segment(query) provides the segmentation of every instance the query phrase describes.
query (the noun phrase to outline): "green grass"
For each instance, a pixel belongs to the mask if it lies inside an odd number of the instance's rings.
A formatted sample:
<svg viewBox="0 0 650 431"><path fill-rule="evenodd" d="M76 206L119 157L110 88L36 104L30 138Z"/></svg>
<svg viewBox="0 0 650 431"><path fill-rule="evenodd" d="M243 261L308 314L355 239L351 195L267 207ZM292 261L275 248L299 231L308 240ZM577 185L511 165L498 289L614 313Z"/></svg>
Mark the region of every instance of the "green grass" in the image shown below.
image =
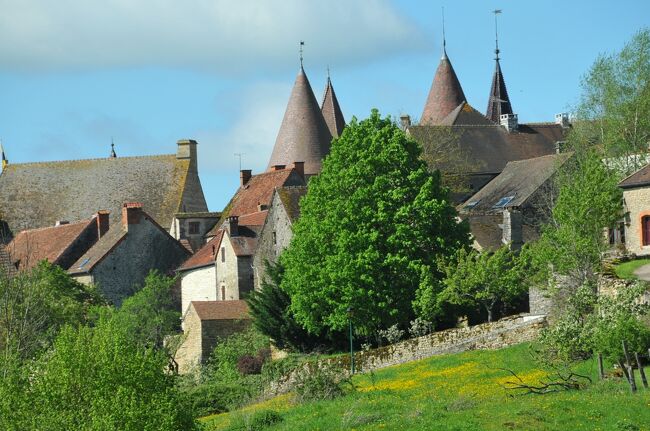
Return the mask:
<svg viewBox="0 0 650 431"><path fill-rule="evenodd" d="M203 418L202 422L208 431L226 430L263 410L272 410L281 414L281 421L263 428L269 430L551 430L650 430L650 391L642 388L637 374L638 384L641 388L637 394L631 394L626 383L616 377L603 382L597 381L595 361L587 361L579 365L579 371L592 377L594 382L585 389L540 395L513 395L501 386L512 377L498 367L513 369L525 382L536 383L547 375L530 360L529 345L524 344L497 351L477 351L435 357L384 369L371 374L356 375L353 381L357 389L338 399L295 405L291 393L229 413Z"/></svg>
<svg viewBox="0 0 650 431"><path fill-rule="evenodd" d="M637 279L638 277L634 275L634 271L642 266L650 263L650 259L639 259L625 262L620 264L615 267L615 272L617 276L622 279Z"/></svg>

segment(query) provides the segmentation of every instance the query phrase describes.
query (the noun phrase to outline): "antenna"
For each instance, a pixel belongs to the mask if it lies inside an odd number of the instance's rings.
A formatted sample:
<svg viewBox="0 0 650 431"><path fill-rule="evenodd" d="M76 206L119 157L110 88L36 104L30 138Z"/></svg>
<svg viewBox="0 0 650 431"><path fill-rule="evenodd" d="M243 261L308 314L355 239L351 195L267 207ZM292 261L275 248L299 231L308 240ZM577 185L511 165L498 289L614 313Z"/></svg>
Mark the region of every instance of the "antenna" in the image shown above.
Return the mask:
<svg viewBox="0 0 650 431"><path fill-rule="evenodd" d="M305 42L301 40L300 43L299 47L300 57L300 63L302 69L303 67L303 49Z"/></svg>
<svg viewBox="0 0 650 431"><path fill-rule="evenodd" d="M446 51L446 43L445 26L444 7L443 5L442 8L442 23L443 43L443 57L445 57L447 56Z"/></svg>
<svg viewBox="0 0 650 431"><path fill-rule="evenodd" d="M496 9L493 11L495 18L495 47L496 45L495 52L496 56L495 60L499 61L499 55L500 51L498 47L498 26L497 15L502 13L502 9Z"/></svg>
<svg viewBox="0 0 650 431"><path fill-rule="evenodd" d="M234 153L234 156L239 158L239 169L241 172L242 164L242 156L245 154L243 153Z"/></svg>

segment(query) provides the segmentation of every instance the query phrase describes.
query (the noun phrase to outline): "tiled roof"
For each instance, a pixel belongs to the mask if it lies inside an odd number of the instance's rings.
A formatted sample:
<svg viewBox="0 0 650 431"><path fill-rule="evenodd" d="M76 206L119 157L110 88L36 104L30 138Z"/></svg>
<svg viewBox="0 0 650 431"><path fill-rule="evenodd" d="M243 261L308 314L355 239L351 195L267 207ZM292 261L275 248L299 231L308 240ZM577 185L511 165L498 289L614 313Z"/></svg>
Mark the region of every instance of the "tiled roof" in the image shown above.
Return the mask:
<svg viewBox="0 0 650 431"><path fill-rule="evenodd" d="M77 222L44 228L20 231L7 246L7 250L10 254L12 263L18 263L18 269L23 270L35 267L41 260L46 260L54 264L59 264L58 260L72 245L85 232L89 229L97 229L97 223L95 218L90 219Z"/></svg>
<svg viewBox="0 0 650 431"><path fill-rule="evenodd" d="M305 174L310 175L318 174L321 169L322 160L329 153L332 137L313 92L304 70L301 68L296 79L275 144L268 166L269 170L273 165L289 165L295 162L304 162Z"/></svg>
<svg viewBox="0 0 650 431"><path fill-rule="evenodd" d="M87 273L117 246L120 242L126 238L128 232L118 224L114 224L94 245L69 268L68 272L71 274L82 274Z"/></svg>
<svg viewBox="0 0 650 431"><path fill-rule="evenodd" d="M639 170L633 173L624 179L619 183L619 187L624 189L629 188L640 187L650 185L650 163Z"/></svg>
<svg viewBox="0 0 650 431"><path fill-rule="evenodd" d="M190 305L194 308L201 321L210 320L231 320L250 319L248 305L244 300L232 300L230 301L192 301Z"/></svg>
<svg viewBox="0 0 650 431"><path fill-rule="evenodd" d="M466 102L463 102L455 108L449 115L440 121L439 125L444 126L456 126L467 125L476 126L480 125L493 126L499 122L494 123Z"/></svg>
<svg viewBox="0 0 650 431"><path fill-rule="evenodd" d="M240 225L253 226L261 226L263 225L268 213L268 210L264 210L253 213L240 216L238 221Z"/></svg>
<svg viewBox="0 0 650 431"><path fill-rule="evenodd" d="M513 110L510 101L501 69L499 60L497 57L495 67L486 113L486 117L496 123L500 123L500 116L506 114L513 114Z"/></svg>
<svg viewBox="0 0 650 431"><path fill-rule="evenodd" d="M435 74L429 94L420 120L420 124L425 125L439 125L441 121L463 102L467 101L459 81L451 63L445 53L441 59Z"/></svg>
<svg viewBox="0 0 650 431"><path fill-rule="evenodd" d="M57 220L79 220L90 216L100 209L107 209L113 214L120 214L122 202L142 202L154 219L164 226L170 226L175 213L182 211L207 211L197 174L189 159L180 159L172 155L127 157L18 164L9 163L0 176L0 207L3 211L3 217L14 234L22 230L51 226ZM190 188L194 200L186 205L180 202L186 187Z"/></svg>
<svg viewBox="0 0 650 431"><path fill-rule="evenodd" d="M332 137L339 137L341 134L345 126L345 121L337 98L331 82L331 79L328 77L321 107L321 111Z"/></svg>
<svg viewBox="0 0 650 431"><path fill-rule="evenodd" d="M483 173L496 174L503 170L507 162L528 159L556 153L556 143L565 139L566 130L559 125L555 124L542 125L538 124L520 124L516 131L508 132L504 127L494 124L492 125L456 125L451 128L458 136L460 148L468 157L468 161L472 168L472 173ZM439 126L410 126L409 133L419 142L425 142L436 136L430 128ZM453 171L453 166L448 170Z"/></svg>
<svg viewBox="0 0 650 431"><path fill-rule="evenodd" d="M209 240L204 246L186 261L181 266L177 271L184 271L209 266L214 264L214 257L221 243L224 232L224 229L219 229L214 237Z"/></svg>
<svg viewBox="0 0 650 431"><path fill-rule="evenodd" d="M562 153L507 163L502 172L478 192L468 199L460 208L460 213L481 213L500 212L505 208L523 206L531 195L542 187L572 155L572 153ZM498 208L494 207L498 202L509 197L513 198Z"/></svg>
<svg viewBox="0 0 650 431"><path fill-rule="evenodd" d="M299 204L300 200L307 192L307 186L292 186L290 187L283 187L276 189L276 190L291 222L293 223L300 215L300 208Z"/></svg>

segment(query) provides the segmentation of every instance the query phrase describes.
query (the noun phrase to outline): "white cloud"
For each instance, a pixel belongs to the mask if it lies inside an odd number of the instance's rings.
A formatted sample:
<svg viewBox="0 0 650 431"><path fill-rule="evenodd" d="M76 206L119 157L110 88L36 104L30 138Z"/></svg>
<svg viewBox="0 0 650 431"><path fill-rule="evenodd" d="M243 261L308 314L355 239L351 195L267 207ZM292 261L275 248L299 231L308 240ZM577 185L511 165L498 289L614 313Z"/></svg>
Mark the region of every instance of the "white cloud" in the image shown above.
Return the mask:
<svg viewBox="0 0 650 431"><path fill-rule="evenodd" d="M172 67L188 67L228 74L238 74L260 65L266 68L258 73L297 63L298 40L306 40L305 59L306 65L340 64L364 62L399 52L423 48L427 42L420 28L386 0L237 0L105 0L99 1L77 0L0 0L0 56L3 60L0 67L9 70L45 71L56 70L82 70L109 67L167 66Z"/></svg>

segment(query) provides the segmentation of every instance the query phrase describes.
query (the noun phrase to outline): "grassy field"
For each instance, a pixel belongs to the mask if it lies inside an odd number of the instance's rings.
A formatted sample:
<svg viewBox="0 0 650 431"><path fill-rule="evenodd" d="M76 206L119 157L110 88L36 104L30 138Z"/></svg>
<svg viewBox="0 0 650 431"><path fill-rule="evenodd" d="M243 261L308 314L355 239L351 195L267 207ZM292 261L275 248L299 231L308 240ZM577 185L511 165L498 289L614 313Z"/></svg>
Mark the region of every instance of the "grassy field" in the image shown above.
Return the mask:
<svg viewBox="0 0 650 431"><path fill-rule="evenodd" d="M616 378L602 382L597 381L595 363L588 361L580 365L579 370L593 378L595 383L583 390L561 392L542 395L514 395L501 386L514 378L498 367L513 369L525 382L536 383L547 374L535 366L530 358L528 345L524 344L497 351L476 351L453 355L439 356L381 370L374 373L354 376L353 382L356 389L337 399L295 405L291 393L229 413L203 418L202 422L208 431L243 429L235 426L262 412L278 412L282 420L273 425L255 429L274 430L541 430L650 430L650 390L641 389L637 394L631 394L626 383Z"/></svg>
<svg viewBox="0 0 650 431"><path fill-rule="evenodd" d="M634 279L638 278L634 275L634 271L643 265L650 264L650 259L638 259L622 263L616 266L615 272L618 277L622 279Z"/></svg>

